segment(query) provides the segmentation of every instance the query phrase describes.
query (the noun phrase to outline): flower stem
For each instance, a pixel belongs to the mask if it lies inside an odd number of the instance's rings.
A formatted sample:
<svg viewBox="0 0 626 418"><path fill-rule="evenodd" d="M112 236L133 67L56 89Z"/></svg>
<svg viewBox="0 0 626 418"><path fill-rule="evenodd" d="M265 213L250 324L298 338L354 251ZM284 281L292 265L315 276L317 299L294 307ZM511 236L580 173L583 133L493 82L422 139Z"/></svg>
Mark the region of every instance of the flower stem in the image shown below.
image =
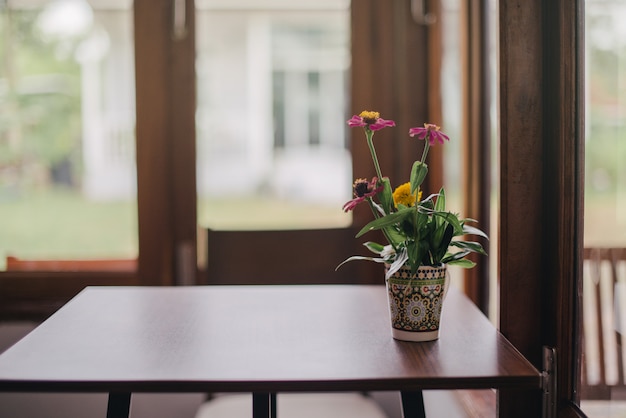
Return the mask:
<svg viewBox="0 0 626 418"><path fill-rule="evenodd" d="M365 129L365 130L367 142L374 164L376 172L378 179L378 181L382 181L383 178L377 157L373 142L373 134L375 133L368 128Z"/></svg>
<svg viewBox="0 0 626 418"><path fill-rule="evenodd" d="M421 163L424 164L429 151L430 145L430 132L428 132L424 142L424 147L421 159ZM419 203L419 187L417 191L416 189L415 204L416 209Z"/></svg>
<svg viewBox="0 0 626 418"><path fill-rule="evenodd" d="M421 162L424 163L426 159L427 155L429 151L430 145L430 132L429 132L426 137L424 143L425 143L422 156L421 158Z"/></svg>

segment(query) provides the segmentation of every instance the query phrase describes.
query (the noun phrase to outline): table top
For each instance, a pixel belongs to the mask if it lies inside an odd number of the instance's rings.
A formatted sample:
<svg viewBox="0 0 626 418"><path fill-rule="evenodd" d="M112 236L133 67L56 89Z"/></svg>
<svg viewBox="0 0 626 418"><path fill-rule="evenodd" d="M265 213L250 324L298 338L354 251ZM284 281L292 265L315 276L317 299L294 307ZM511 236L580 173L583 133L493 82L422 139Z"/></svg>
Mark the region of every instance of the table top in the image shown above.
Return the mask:
<svg viewBox="0 0 626 418"><path fill-rule="evenodd" d="M0 355L0 391L135 392L184 392L347 391L492 388L539 388L540 374L491 324L463 294L452 286L445 302L439 340L419 343L396 341L391 336L386 290L383 286L341 285L296 286L100 287L88 287L27 336Z"/></svg>

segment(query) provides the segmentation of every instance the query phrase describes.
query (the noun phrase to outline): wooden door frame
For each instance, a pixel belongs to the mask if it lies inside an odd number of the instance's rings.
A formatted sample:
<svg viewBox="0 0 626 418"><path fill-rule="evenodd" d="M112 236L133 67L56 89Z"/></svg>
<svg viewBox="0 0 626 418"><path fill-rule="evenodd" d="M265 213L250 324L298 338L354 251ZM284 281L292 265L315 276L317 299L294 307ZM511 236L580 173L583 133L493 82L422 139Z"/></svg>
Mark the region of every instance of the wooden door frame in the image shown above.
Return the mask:
<svg viewBox="0 0 626 418"><path fill-rule="evenodd" d="M542 369L542 346L556 347L557 359L558 416L579 416L577 388L580 374L580 293L583 252L584 124L583 0L499 0L499 43L501 169L500 178L500 246L499 261L500 293L500 330L537 368ZM521 393L502 390L499 394L499 416L514 417L541 416L541 392Z"/></svg>

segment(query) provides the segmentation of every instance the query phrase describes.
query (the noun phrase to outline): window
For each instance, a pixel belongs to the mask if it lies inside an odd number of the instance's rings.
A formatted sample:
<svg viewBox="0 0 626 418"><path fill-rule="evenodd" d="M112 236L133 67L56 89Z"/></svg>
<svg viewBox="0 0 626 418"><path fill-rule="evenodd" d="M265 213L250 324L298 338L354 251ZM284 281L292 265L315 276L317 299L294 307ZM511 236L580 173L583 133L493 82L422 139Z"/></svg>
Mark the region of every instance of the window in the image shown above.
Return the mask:
<svg viewBox="0 0 626 418"><path fill-rule="evenodd" d="M347 226L351 218L339 209L350 198L352 177L351 158L345 121L349 118L350 26L350 3L344 0L323 1L301 0L297 2L285 1L196 2L197 88L197 150L198 224L204 227L231 229L303 228Z"/></svg>
<svg viewBox="0 0 626 418"><path fill-rule="evenodd" d="M1 29L3 65L0 69L0 97L3 115L0 132L0 269L6 266L7 257L17 266L16 259L60 260L93 259L133 259L137 257L137 230L135 162L135 99L134 95L132 13L130 1L90 2L85 0L17 1L3 3Z"/></svg>
<svg viewBox="0 0 626 418"><path fill-rule="evenodd" d="M429 82L426 70L420 63L428 29L412 21L409 3L397 3L381 11L373 4L352 9L347 1L286 2L270 14L260 7L245 12L248 2L184 1L174 17L169 1L163 0L163 7L155 7L154 0L127 2L87 2L94 15L109 23L119 8L125 13L123 30L111 30L110 38L127 34L132 42L110 60L89 68L103 79L114 80L114 88L88 86L94 106L105 110L106 119L96 120L103 128L95 134L110 136L108 167L132 160L136 162L136 182L136 208L131 204L121 211L128 214L127 225L135 236L125 251L101 254L106 257L137 257L136 264L112 271L93 266L89 272L61 271L48 264L43 271L0 271L0 303L3 317L45 316L87 285L129 284L152 285L188 284L196 282L196 258L205 251L195 243L204 236L197 223L214 218L211 206L223 191L215 187L215 176L233 181L227 191L251 185L256 190L272 190L282 203L290 197L297 212L306 214L291 225L349 225L349 219L340 211L345 198L349 197L352 178L351 165L362 176L370 176L368 150L363 141L352 141L345 122L354 109L375 108L394 117L403 131L427 116L427 91L437 85ZM398 149L381 152L382 163L391 167L384 170L408 172L411 161L403 145ZM212 44L209 29L223 21L233 23L227 27L232 48L219 50L224 44ZM223 84L224 69L241 74L245 83ZM209 172L228 158L241 158L243 153L247 158L214 173ZM241 206L246 217L255 221L261 205ZM333 181L311 174L313 161L326 164L321 171ZM261 137L260 148L251 150L247 141L252 134ZM223 154L216 162L193 164L211 157L216 150ZM257 71L244 71L236 62L255 63ZM230 168L245 170L244 181L234 175ZM246 228L239 219L220 224ZM324 197L323 205L313 208L311 199ZM104 223L100 217L90 222L94 227ZM245 112L245 118L233 120L239 110ZM248 199L250 191L242 188L238 192ZM113 69L123 72L124 76L111 76ZM134 115L131 107L133 90L136 104ZM399 102L404 103L401 112L393 112ZM89 243L81 237L81 251ZM305 50L315 59L303 59ZM355 35L363 42L350 44ZM371 21L381 28L372 32ZM122 195L133 195L131 186ZM279 11L287 3L289 13ZM134 149L128 142L134 133ZM402 44L407 50L389 47ZM278 163L268 172L268 163ZM87 50L94 54L99 51L94 47ZM304 94L312 100L298 100ZM244 96L247 107L240 108ZM306 132L301 138L293 132ZM114 211L108 206L105 216Z"/></svg>
<svg viewBox="0 0 626 418"><path fill-rule="evenodd" d="M619 399L625 388L623 377L623 361L624 351L619 341L624 331L621 325L623 320L624 289L626 278L626 174L623 163L626 159L626 111L624 105L626 101L626 33L622 23L626 16L626 5L619 1L597 0L587 2L585 9L586 27L585 51L586 63L586 102L585 163L585 259L583 273L583 319L584 347L581 395L581 407L589 417L601 416L605 410L617 411L622 407Z"/></svg>

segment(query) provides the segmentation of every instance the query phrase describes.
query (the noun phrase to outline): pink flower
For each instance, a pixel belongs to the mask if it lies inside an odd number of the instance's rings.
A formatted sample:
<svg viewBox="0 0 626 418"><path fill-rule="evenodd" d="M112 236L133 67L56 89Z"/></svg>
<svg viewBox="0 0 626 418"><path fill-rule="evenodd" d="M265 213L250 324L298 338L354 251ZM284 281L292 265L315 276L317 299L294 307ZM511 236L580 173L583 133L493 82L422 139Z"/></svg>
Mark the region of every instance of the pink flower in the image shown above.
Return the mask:
<svg viewBox="0 0 626 418"><path fill-rule="evenodd" d="M359 115L355 115L350 119L347 122L350 127L365 127L372 131L376 131L382 129L386 127L395 127L395 122L391 120L387 120L380 118L379 112L369 111L362 111Z"/></svg>
<svg viewBox="0 0 626 418"><path fill-rule="evenodd" d="M365 179L357 179L353 184L353 193L355 198L347 202L343 207L344 213L352 210L360 203L382 191L383 187L382 184L380 187L376 187L378 181L375 176L370 183Z"/></svg>
<svg viewBox="0 0 626 418"><path fill-rule="evenodd" d="M430 145L434 145L436 140L437 141L442 144L444 143L444 139L449 141L449 137L441 131L439 126L433 124L425 123L423 127L418 127L410 128L409 135L412 137L417 135L419 139L424 139L428 137Z"/></svg>

